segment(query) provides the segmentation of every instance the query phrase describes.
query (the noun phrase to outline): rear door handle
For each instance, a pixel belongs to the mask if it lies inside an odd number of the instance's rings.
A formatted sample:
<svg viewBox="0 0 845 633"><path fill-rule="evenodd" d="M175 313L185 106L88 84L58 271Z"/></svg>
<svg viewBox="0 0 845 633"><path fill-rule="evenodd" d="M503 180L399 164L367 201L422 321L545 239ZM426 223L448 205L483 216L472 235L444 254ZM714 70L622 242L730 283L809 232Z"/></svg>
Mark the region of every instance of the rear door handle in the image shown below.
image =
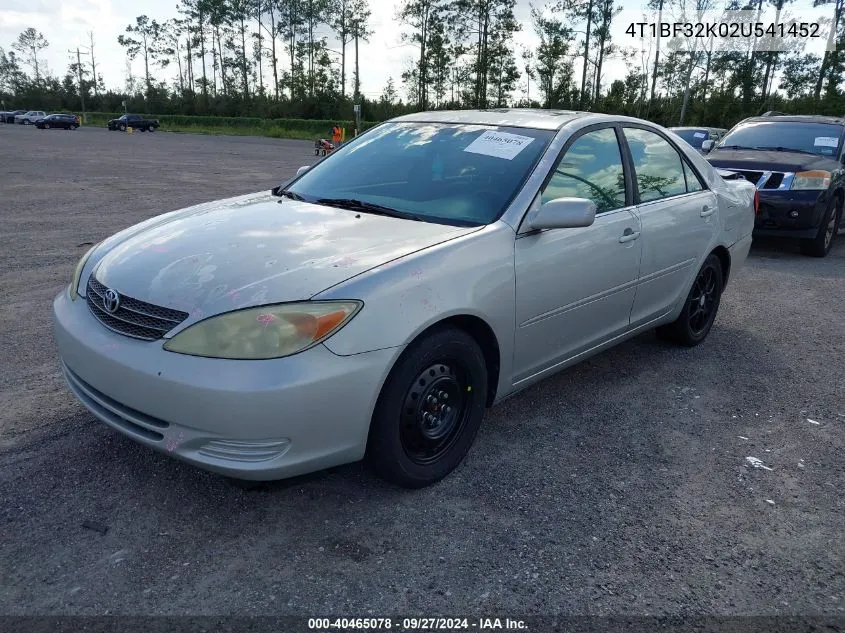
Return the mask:
<svg viewBox="0 0 845 633"><path fill-rule="evenodd" d="M626 243L637 239L640 235L640 231L634 231L628 227L623 234L619 239L619 243Z"/></svg>
<svg viewBox="0 0 845 633"><path fill-rule="evenodd" d="M707 217L711 215L716 212L716 207L714 206L709 206L705 205L702 209L700 213L701 218L702 217Z"/></svg>

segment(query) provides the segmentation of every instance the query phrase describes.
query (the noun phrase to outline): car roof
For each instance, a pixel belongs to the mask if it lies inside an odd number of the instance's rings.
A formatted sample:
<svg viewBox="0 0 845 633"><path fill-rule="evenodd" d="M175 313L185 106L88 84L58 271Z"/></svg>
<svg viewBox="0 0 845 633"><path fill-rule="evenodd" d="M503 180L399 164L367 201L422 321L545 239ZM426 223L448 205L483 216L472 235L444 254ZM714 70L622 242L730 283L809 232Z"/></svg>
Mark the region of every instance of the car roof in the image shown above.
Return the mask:
<svg viewBox="0 0 845 633"><path fill-rule="evenodd" d="M841 117L820 115L763 115L744 119L741 123L756 122L792 122L819 123L836 124L845 126L845 117Z"/></svg>
<svg viewBox="0 0 845 633"><path fill-rule="evenodd" d="M495 108L479 110L451 110L420 112L397 117L390 121L451 123L466 124L494 125L552 130L558 130L572 120L595 113L566 110L556 110L517 108Z"/></svg>

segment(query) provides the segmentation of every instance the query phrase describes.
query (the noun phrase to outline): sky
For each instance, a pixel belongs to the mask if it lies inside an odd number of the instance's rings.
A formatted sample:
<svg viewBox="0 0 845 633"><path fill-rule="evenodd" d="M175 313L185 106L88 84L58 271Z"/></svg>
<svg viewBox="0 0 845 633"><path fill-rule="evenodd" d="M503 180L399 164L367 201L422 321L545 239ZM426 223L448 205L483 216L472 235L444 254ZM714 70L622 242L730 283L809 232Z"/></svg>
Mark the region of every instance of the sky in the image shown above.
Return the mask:
<svg viewBox="0 0 845 633"><path fill-rule="evenodd" d="M117 42L117 37L142 12L161 22L178 15L176 8L177 0L146 0L142 4L125 0L0 0L0 47L9 50L19 33L30 26L42 32L51 45L42 54L50 73L63 77L78 46L84 54L90 44L88 32L93 31L98 74L102 75L107 87L121 89L125 85L126 67L126 52ZM375 34L360 49L362 92L369 97L378 97L390 76L396 85L405 98L401 83L401 74L416 50L413 46L402 44L395 16L399 2L395 0L369 0L372 12L371 27ZM645 42L624 33L630 22L642 21L644 0L620 0L623 12L614 20L613 39L621 45L653 50L653 39ZM517 55L523 46L534 47L538 43L529 24L529 0L517 0L517 17L525 25L515 38ZM610 59L605 63L602 80L605 87L626 75L626 65L619 59ZM827 9L812 9L812 0L797 0L791 9L805 21L824 14ZM824 53L824 42L812 41L806 44L805 52ZM140 76L143 71L142 59L133 61L133 73ZM155 76L169 78L174 71L156 69ZM523 80L519 90L512 95L517 99L524 96L526 86ZM580 67L576 65L576 76L580 78ZM532 90L532 98L538 94Z"/></svg>

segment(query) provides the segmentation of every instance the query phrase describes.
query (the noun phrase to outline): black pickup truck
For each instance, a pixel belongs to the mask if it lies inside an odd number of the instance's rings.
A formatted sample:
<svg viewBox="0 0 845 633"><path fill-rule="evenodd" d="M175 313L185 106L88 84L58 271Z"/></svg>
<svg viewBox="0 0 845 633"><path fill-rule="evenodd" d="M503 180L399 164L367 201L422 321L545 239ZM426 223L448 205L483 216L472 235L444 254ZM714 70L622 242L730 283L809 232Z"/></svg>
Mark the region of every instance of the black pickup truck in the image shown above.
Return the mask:
<svg viewBox="0 0 845 633"><path fill-rule="evenodd" d="M143 132L148 131L152 132L161 126L157 119L146 119L140 115L130 114L126 114L116 119L108 120L107 126L109 130L125 131L129 127Z"/></svg>

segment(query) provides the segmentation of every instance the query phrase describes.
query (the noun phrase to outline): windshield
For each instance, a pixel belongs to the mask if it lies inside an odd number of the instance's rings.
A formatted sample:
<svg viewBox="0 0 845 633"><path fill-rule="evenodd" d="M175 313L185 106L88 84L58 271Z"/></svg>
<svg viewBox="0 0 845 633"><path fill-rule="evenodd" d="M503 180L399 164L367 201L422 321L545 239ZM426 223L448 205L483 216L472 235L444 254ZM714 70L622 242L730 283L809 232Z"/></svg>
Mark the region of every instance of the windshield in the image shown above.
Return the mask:
<svg viewBox="0 0 845 633"><path fill-rule="evenodd" d="M841 127L833 124L796 122L759 121L745 124L728 133L719 143L718 148L726 148L736 146L745 148L793 150L828 156L835 156L840 142Z"/></svg>
<svg viewBox="0 0 845 633"><path fill-rule="evenodd" d="M672 131L693 147L697 149L701 149L703 142L709 138L709 134L707 130L701 129L674 129Z"/></svg>
<svg viewBox="0 0 845 633"><path fill-rule="evenodd" d="M350 202L380 207L372 212L393 210L405 216L428 221L462 225L480 225L492 223L499 217L527 178L540 156L554 135L554 131L475 125L398 122L384 124L340 148L297 180L285 191L303 200L331 204L334 199L346 207L368 212L365 208Z"/></svg>

